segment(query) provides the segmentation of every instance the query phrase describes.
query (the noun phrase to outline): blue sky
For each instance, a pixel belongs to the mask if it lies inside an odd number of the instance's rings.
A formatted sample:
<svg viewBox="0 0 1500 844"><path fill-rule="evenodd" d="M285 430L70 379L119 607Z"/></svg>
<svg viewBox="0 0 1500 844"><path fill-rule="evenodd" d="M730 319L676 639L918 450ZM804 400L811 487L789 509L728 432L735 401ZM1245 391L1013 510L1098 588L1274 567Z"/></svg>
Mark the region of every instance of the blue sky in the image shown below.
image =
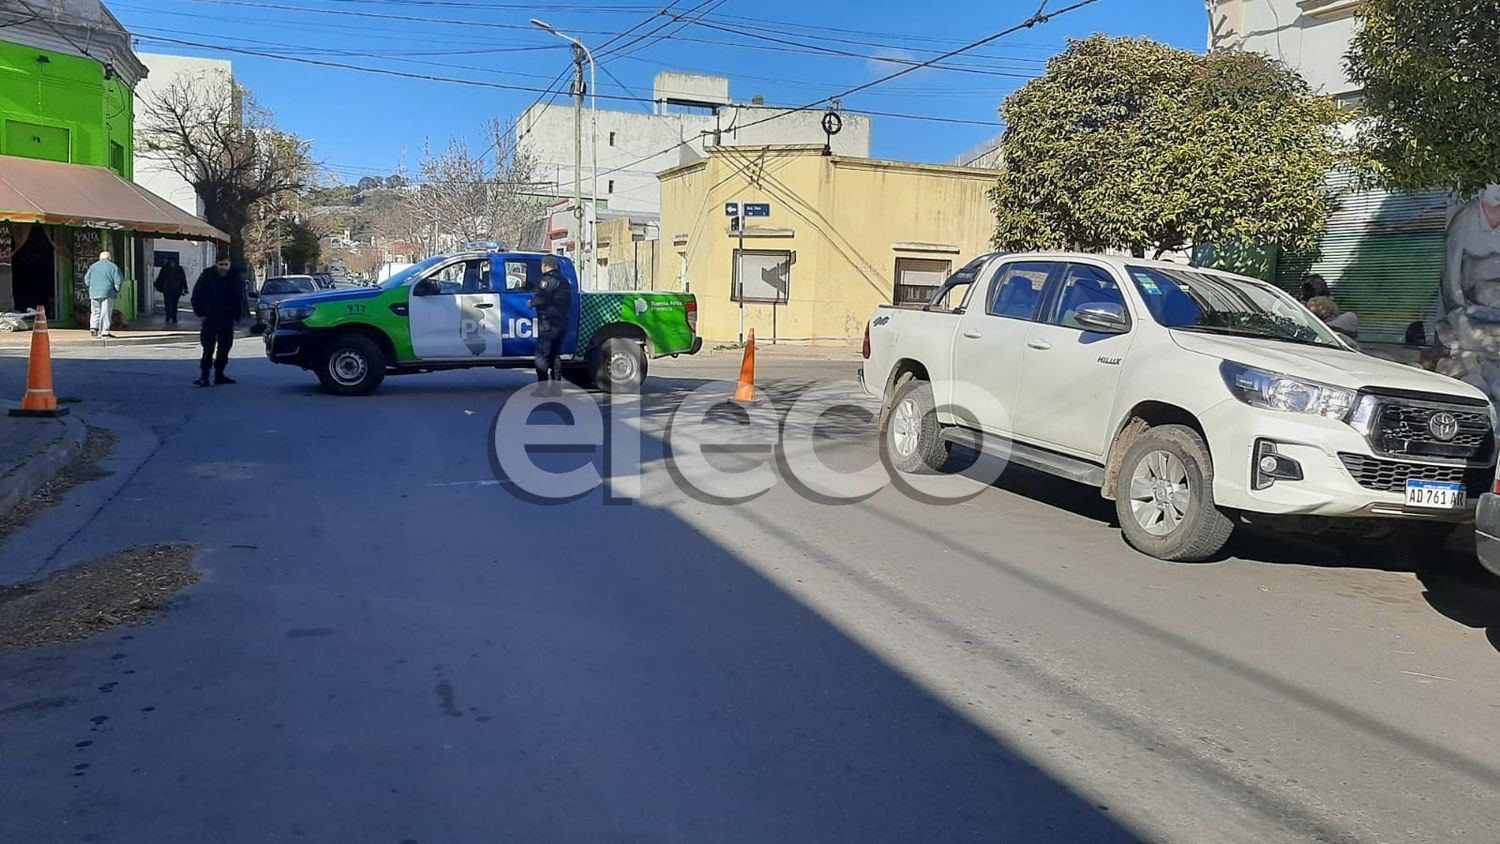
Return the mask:
<svg viewBox="0 0 1500 844"><path fill-rule="evenodd" d="M650 98L652 76L662 68L729 75L736 100L762 94L769 103L800 105L877 78L901 66L871 57L926 58L1013 25L1034 13L1039 0L949 0L945 3L842 0L678 0L674 12L707 11L702 23L685 26L654 15L669 0L583 0L579 2L489 2L485 0L107 0L107 5L138 38L137 50L230 58L237 78L274 111L282 127L315 140L317 156L347 181L415 161L426 138L439 145L452 135L476 138L478 126L490 116L513 117L537 99L538 93L384 76L168 42L159 39L400 72L544 89L569 62L567 45L526 24L533 16L580 37L600 54L599 94ZM1202 0L1101 0L1093 5L986 46L958 61L968 70L923 69L846 100L845 107L992 124L1004 95L1024 83L1067 38L1099 33L1143 35L1197 51L1205 46L1206 14ZM872 153L880 158L944 162L995 135L1000 126L875 117ZM658 33L610 56L600 47L615 33L650 18L635 34ZM817 54L774 40L812 45L852 55ZM600 100L600 106L647 110L646 104ZM1056 10L1072 0L1050 0Z"/></svg>

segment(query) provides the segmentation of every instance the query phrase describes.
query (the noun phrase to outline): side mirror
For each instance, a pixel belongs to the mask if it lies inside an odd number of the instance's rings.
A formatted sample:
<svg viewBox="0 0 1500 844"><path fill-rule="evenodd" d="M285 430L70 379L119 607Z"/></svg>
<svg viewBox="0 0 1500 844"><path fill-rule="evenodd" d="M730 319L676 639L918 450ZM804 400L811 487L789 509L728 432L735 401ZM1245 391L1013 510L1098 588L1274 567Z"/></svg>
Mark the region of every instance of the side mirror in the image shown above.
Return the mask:
<svg viewBox="0 0 1500 844"><path fill-rule="evenodd" d="M412 289L412 295L417 296L430 296L438 293L438 287L436 282L430 279L425 279L415 284Z"/></svg>
<svg viewBox="0 0 1500 844"><path fill-rule="evenodd" d="M251 288L247 293L247 297L252 300L255 300L259 298L259 292Z"/></svg>
<svg viewBox="0 0 1500 844"><path fill-rule="evenodd" d="M1079 326L1088 331L1112 334L1126 333L1129 327L1129 320L1123 305L1109 302L1101 302L1083 306L1074 312L1074 318Z"/></svg>

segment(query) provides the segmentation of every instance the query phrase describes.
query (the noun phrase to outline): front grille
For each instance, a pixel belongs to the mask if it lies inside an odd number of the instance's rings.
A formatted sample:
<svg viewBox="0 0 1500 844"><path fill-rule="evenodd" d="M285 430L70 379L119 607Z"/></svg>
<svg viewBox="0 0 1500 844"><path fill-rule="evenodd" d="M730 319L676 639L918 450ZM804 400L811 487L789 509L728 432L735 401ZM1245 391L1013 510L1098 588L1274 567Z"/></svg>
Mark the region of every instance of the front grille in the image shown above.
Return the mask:
<svg viewBox="0 0 1500 844"><path fill-rule="evenodd" d="M1475 461L1488 461L1494 452L1495 437L1487 410L1478 407L1406 398L1380 397L1372 422L1370 442L1376 453L1420 457L1434 457ZM1434 435L1429 427L1433 417L1440 413L1451 414L1458 423L1457 434L1451 440L1441 440Z"/></svg>
<svg viewBox="0 0 1500 844"><path fill-rule="evenodd" d="M1399 492L1404 491L1407 480L1421 480L1463 484L1468 492L1475 495L1489 487L1494 469L1487 467L1409 463L1341 452L1339 457L1348 471L1362 487L1383 492Z"/></svg>

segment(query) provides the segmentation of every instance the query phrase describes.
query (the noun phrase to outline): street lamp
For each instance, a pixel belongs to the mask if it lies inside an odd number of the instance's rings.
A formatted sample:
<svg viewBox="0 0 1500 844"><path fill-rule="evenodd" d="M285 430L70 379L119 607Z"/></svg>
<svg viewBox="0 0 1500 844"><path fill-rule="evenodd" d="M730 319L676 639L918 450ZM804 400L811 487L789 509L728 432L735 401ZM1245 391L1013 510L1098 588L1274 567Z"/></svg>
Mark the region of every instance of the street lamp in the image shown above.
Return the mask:
<svg viewBox="0 0 1500 844"><path fill-rule="evenodd" d="M531 24L572 44L574 48L575 76L574 88L575 110L575 160L574 183L575 217L579 233L579 252L583 253L584 216L581 181L582 150L583 62L587 57L590 73L589 86L592 141L591 152L592 158L591 199L587 237L588 247L584 263L582 285L586 289L598 286L595 277L596 257L594 253L597 231L598 179L597 145L597 100L595 92L596 64L591 52L579 39L561 32L546 22L533 18Z"/></svg>

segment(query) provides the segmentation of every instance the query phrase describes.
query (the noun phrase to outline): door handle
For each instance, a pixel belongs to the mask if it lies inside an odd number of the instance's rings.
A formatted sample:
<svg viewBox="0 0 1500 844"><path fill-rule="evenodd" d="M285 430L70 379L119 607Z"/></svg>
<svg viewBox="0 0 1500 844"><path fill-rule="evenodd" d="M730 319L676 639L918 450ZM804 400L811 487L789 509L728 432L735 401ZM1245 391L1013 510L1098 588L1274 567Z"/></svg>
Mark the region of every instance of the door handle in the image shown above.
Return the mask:
<svg viewBox="0 0 1500 844"><path fill-rule="evenodd" d="M966 330L962 333L964 337L970 339L979 339L983 336L980 332L973 330Z"/></svg>
<svg viewBox="0 0 1500 844"><path fill-rule="evenodd" d="M1053 347L1048 341L1040 339L1035 339L1027 341L1027 346L1032 349L1039 350L1049 350Z"/></svg>
<svg viewBox="0 0 1500 844"><path fill-rule="evenodd" d="M482 303L478 303L474 306L480 309L486 309L493 308L495 304L487 302Z"/></svg>

